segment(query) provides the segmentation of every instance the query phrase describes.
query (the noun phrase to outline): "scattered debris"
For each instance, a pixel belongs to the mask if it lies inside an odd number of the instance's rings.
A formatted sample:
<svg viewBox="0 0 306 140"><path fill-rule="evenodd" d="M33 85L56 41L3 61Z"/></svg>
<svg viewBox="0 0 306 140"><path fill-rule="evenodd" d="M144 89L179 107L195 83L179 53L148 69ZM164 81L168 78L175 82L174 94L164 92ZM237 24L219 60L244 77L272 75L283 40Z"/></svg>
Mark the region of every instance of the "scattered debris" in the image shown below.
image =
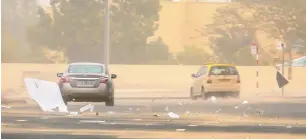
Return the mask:
<svg viewBox="0 0 306 140"><path fill-rule="evenodd" d="M78 115L80 113L78 112L69 112L69 115Z"/></svg>
<svg viewBox="0 0 306 140"><path fill-rule="evenodd" d="M186 116L190 114L189 110L188 112L187 110L185 113Z"/></svg>
<svg viewBox="0 0 306 140"><path fill-rule="evenodd" d="M143 119L132 119L135 121L141 121Z"/></svg>
<svg viewBox="0 0 306 140"><path fill-rule="evenodd" d="M198 125L196 125L189 125L187 126L194 127Z"/></svg>
<svg viewBox="0 0 306 140"><path fill-rule="evenodd" d="M184 105L180 102L177 103L181 106Z"/></svg>
<svg viewBox="0 0 306 140"><path fill-rule="evenodd" d="M152 116L156 117L160 117L160 115L159 114L155 114Z"/></svg>
<svg viewBox="0 0 306 140"><path fill-rule="evenodd" d="M177 132L183 132L187 129L176 129Z"/></svg>
<svg viewBox="0 0 306 140"><path fill-rule="evenodd" d="M175 118L179 118L179 115L176 114L172 112L169 112L168 115L169 117L177 119Z"/></svg>
<svg viewBox="0 0 306 140"><path fill-rule="evenodd" d="M132 108L129 108L130 111L132 111Z"/></svg>
<svg viewBox="0 0 306 140"><path fill-rule="evenodd" d="M168 112L169 111L168 107L165 107L165 111Z"/></svg>
<svg viewBox="0 0 306 140"><path fill-rule="evenodd" d="M262 126L262 124L257 124L260 126Z"/></svg>
<svg viewBox="0 0 306 140"><path fill-rule="evenodd" d="M237 109L240 107L236 106L233 108Z"/></svg>
<svg viewBox="0 0 306 140"><path fill-rule="evenodd" d="M109 114L114 114L114 112L110 111L106 112Z"/></svg>
<svg viewBox="0 0 306 140"><path fill-rule="evenodd" d="M247 104L249 102L245 100L245 102L244 100L242 104Z"/></svg>
<svg viewBox="0 0 306 140"><path fill-rule="evenodd" d="M1 105L1 107L6 108L12 108L9 106Z"/></svg>
<svg viewBox="0 0 306 140"><path fill-rule="evenodd" d="M257 115L263 115L264 114L264 110L260 109L256 109L257 113Z"/></svg>
<svg viewBox="0 0 306 140"><path fill-rule="evenodd" d="M26 122L28 120L17 120L15 121L22 122Z"/></svg>
<svg viewBox="0 0 306 140"><path fill-rule="evenodd" d="M219 109L216 111L217 113L221 111L223 109Z"/></svg>
<svg viewBox="0 0 306 140"><path fill-rule="evenodd" d="M136 111L139 111L141 109L137 108Z"/></svg>
<svg viewBox="0 0 306 140"><path fill-rule="evenodd" d="M96 116L100 115L99 114L99 112L96 112Z"/></svg>
<svg viewBox="0 0 306 140"><path fill-rule="evenodd" d="M211 96L211 98L210 98L212 102L216 103L216 97L215 96Z"/></svg>
<svg viewBox="0 0 306 140"><path fill-rule="evenodd" d="M286 128L293 128L291 127L293 126L290 125L286 126Z"/></svg>
<svg viewBox="0 0 306 140"><path fill-rule="evenodd" d="M85 106L79 109L81 110L78 112L82 113L88 110L90 110L91 113L92 111L93 113L94 105L89 104Z"/></svg>

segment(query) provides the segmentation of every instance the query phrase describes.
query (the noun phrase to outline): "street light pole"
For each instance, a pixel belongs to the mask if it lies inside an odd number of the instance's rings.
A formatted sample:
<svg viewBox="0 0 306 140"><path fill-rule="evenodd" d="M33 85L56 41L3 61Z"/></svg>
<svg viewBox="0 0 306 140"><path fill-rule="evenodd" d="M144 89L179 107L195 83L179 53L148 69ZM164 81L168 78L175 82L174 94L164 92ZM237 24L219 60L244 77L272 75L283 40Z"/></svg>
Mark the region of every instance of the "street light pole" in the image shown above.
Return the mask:
<svg viewBox="0 0 306 140"><path fill-rule="evenodd" d="M104 63L106 67L107 68L108 68L109 62L109 37L110 39L109 34L109 0L104 0L105 4L104 2L104 8L105 12L104 17L105 15L104 19L105 17L104 24Z"/></svg>

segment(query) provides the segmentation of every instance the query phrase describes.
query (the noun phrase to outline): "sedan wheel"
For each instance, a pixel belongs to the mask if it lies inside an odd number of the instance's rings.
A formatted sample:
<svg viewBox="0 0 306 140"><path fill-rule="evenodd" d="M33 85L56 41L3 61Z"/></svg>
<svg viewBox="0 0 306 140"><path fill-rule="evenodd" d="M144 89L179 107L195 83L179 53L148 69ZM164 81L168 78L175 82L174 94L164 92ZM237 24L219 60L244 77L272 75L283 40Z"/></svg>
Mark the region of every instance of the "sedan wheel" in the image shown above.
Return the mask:
<svg viewBox="0 0 306 140"><path fill-rule="evenodd" d="M190 97L192 100L196 100L197 98L194 94L193 88L191 88L190 91Z"/></svg>

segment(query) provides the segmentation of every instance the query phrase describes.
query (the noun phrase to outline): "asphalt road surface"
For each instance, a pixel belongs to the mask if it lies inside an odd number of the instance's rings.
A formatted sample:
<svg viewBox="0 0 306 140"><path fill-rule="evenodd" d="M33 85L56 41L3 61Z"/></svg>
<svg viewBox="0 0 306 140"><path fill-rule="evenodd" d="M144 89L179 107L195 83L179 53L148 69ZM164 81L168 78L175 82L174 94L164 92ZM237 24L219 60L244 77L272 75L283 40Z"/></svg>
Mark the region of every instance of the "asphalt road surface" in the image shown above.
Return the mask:
<svg viewBox="0 0 306 140"><path fill-rule="evenodd" d="M93 112L88 111L77 115L74 114L54 112L41 112L38 106L32 103L24 104L13 104L2 106L2 128L1 137L14 139L19 138L43 138L47 139L52 138L76 138L88 139L105 138L306 138L306 98L262 98L242 99L229 99L203 100L199 99L195 101L187 99L123 99L117 99L114 107L107 107L102 103L90 103L95 106ZM68 107L70 112L76 112L89 103L75 103L71 102ZM172 118L167 114L170 112L177 114L180 118Z"/></svg>

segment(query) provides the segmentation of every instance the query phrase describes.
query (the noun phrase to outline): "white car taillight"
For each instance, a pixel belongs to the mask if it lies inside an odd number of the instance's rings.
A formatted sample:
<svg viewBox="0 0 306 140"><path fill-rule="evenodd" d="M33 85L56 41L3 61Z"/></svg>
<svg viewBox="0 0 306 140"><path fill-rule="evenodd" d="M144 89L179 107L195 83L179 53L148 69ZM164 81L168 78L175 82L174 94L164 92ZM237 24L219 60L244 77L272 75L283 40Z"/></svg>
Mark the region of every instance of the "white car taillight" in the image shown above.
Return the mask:
<svg viewBox="0 0 306 140"><path fill-rule="evenodd" d="M101 83L107 83L108 82L108 78L102 78L100 82Z"/></svg>
<svg viewBox="0 0 306 140"><path fill-rule="evenodd" d="M64 76L60 78L60 83L68 83L69 82L69 78L68 77L64 77Z"/></svg>

